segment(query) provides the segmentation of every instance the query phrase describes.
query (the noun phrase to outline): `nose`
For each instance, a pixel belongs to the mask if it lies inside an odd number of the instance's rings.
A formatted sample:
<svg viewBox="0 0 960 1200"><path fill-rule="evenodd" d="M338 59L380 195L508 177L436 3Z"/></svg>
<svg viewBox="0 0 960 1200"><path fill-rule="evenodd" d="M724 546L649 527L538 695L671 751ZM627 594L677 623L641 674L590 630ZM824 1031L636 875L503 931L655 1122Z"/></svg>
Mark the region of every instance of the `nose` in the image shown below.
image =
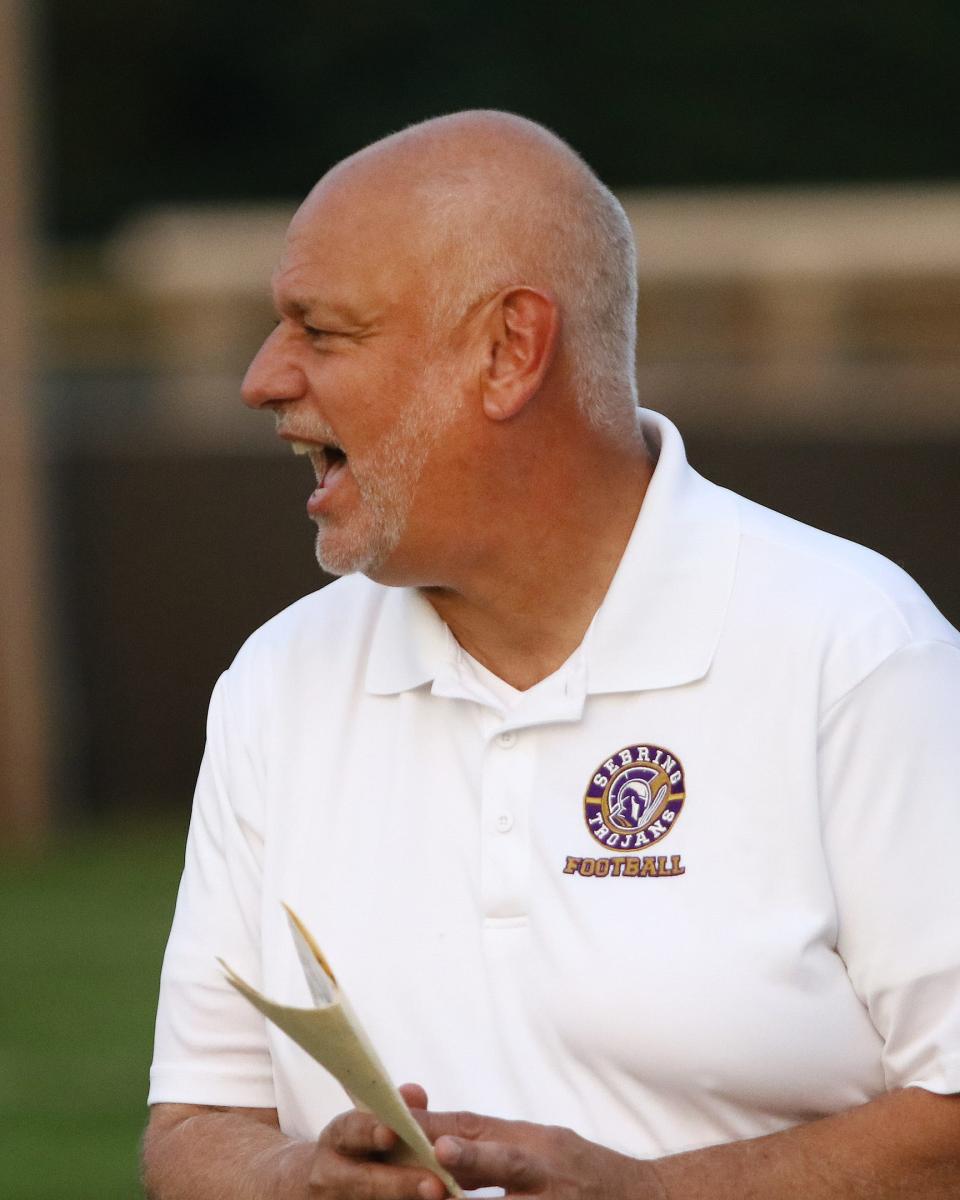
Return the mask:
<svg viewBox="0 0 960 1200"><path fill-rule="evenodd" d="M248 406L255 409L296 400L303 394L306 380L302 370L296 360L295 349L291 344L289 335L281 322L267 337L247 369L241 388L242 401Z"/></svg>

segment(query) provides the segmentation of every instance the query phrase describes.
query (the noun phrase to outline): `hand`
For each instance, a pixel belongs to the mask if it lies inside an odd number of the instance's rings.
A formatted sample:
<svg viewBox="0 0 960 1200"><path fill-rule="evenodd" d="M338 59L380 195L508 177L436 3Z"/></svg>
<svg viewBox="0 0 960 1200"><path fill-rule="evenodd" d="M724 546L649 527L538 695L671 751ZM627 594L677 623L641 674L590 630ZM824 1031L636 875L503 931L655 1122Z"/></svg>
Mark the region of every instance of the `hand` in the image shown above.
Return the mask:
<svg viewBox="0 0 960 1200"><path fill-rule="evenodd" d="M495 1186L504 1188L507 1200L536 1196L554 1200L667 1200L653 1166L590 1142L568 1129L486 1117L467 1112L453 1113L416 1112L416 1116L435 1145L438 1161L467 1189Z"/></svg>
<svg viewBox="0 0 960 1200"><path fill-rule="evenodd" d="M314 1200L443 1200L448 1191L438 1177L419 1166L399 1166L384 1160L400 1141L396 1134L369 1113L353 1110L337 1116L322 1131L316 1143L296 1147L297 1194L307 1196ZM407 1084L399 1089L410 1109L424 1110L428 1103L426 1094L420 1086Z"/></svg>

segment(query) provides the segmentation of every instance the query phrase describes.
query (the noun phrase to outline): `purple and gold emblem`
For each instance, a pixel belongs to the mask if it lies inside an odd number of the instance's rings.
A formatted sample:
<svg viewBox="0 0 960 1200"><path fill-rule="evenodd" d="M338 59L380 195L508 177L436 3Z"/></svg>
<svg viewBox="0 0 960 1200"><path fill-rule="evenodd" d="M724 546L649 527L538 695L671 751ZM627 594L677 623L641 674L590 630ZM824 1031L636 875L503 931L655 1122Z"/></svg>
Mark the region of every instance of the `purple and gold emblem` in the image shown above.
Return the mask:
<svg viewBox="0 0 960 1200"><path fill-rule="evenodd" d="M592 836L609 850L621 853L643 850L655 844L669 833L681 811L685 800L684 772L681 763L666 749L654 745L636 744L625 747L600 764L593 776L584 797L585 821Z"/></svg>

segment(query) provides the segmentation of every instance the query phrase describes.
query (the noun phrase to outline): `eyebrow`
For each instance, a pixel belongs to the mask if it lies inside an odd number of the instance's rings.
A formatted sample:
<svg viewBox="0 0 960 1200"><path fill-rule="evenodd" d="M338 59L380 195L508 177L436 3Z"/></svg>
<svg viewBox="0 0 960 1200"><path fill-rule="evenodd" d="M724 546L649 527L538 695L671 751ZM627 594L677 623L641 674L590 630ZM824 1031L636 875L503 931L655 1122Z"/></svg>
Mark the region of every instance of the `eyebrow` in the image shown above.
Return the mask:
<svg viewBox="0 0 960 1200"><path fill-rule="evenodd" d="M287 314L302 320L309 315L320 312L331 314L351 325L359 325L363 324L358 314L346 304L326 300L316 297L289 298L280 303L271 294L271 301L280 313Z"/></svg>

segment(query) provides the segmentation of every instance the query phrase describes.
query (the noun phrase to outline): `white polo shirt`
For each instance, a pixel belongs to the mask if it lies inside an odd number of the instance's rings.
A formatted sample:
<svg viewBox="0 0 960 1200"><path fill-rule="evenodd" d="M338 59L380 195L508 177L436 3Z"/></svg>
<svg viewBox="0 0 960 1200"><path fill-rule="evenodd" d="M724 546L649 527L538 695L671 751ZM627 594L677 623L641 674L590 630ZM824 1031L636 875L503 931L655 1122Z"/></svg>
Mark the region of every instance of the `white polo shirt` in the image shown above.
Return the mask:
<svg viewBox="0 0 960 1200"><path fill-rule="evenodd" d="M642 1157L767 1133L853 1106L901 1085L960 1092L960 638L904 573L872 552L793 522L706 482L687 465L678 431L660 416L643 414L660 460L622 563L584 642L560 671L527 692L513 694L472 665L420 594L350 576L290 607L249 639L213 695L184 875L163 973L150 1101L275 1107L288 1134L311 1139L346 1103L338 1085L228 987L215 960L218 955L274 1000L309 1003L280 902L288 901L315 934L396 1081L422 1081L434 1105L570 1126L587 1138Z"/></svg>

